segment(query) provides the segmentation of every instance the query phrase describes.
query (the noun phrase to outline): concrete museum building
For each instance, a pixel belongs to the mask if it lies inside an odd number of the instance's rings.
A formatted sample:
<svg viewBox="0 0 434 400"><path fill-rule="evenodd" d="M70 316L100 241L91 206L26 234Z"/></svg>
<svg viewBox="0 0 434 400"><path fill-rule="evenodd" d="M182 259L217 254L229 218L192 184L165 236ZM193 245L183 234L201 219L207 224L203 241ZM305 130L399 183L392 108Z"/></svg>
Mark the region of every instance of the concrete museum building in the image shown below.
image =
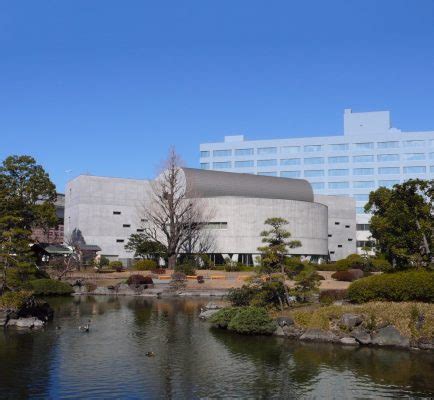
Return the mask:
<svg viewBox="0 0 434 400"><path fill-rule="evenodd" d="M291 254L305 256L314 260L325 259L337 260L356 252L356 211L354 199L347 197L314 195L311 184L306 180L186 168L182 168L186 197L197 197L214 211L212 219L205 227L210 230L214 243L211 259L220 260L228 255L235 261L251 264L258 253L257 247L261 245L260 232L264 230L264 221L271 217L282 217L289 221L287 228L292 233L292 239L301 241L302 246L291 250ZM65 239L78 232L87 244L97 245L102 249L101 254L113 260L118 259L128 266L134 255L124 249L130 234L142 232L146 222L143 218L143 209L150 200L151 192L150 181L81 175L67 183L65 198Z"/></svg>

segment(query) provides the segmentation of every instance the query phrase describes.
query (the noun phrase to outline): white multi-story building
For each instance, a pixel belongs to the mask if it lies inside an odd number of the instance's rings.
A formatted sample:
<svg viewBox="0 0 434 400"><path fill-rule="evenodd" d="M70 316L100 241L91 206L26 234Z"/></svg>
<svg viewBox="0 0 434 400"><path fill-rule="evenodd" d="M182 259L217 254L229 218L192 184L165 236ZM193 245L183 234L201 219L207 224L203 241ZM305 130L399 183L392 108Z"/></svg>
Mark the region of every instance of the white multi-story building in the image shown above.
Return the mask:
<svg viewBox="0 0 434 400"><path fill-rule="evenodd" d="M371 191L381 186L390 187L411 178L433 179L434 175L434 131L414 132L404 132L391 126L389 111L355 113L348 109L344 110L344 134L334 136L257 140L245 140L243 135L225 137L223 142L200 144L200 164L202 169L296 178L304 178L310 182L316 194L351 196L356 200L357 225L357 246L359 250L369 238L369 215L365 214L363 208Z"/></svg>

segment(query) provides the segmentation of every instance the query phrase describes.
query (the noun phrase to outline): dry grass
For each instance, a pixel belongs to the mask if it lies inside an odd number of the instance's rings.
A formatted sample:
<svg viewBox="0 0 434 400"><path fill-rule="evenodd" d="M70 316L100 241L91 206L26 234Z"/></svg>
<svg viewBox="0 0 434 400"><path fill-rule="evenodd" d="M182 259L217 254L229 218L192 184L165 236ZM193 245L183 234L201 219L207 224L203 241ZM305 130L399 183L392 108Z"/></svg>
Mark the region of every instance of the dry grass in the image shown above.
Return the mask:
<svg viewBox="0 0 434 400"><path fill-rule="evenodd" d="M304 328L314 328L329 329L333 323L345 313L353 313L362 315L364 319L364 323L367 328L372 329L380 325L385 323L394 325L403 335L416 338L421 337L434 337L434 304L410 302L371 302L361 305L327 306L314 309L301 309L288 312L294 319L296 324ZM419 319L424 319L420 329L416 329L416 324Z"/></svg>

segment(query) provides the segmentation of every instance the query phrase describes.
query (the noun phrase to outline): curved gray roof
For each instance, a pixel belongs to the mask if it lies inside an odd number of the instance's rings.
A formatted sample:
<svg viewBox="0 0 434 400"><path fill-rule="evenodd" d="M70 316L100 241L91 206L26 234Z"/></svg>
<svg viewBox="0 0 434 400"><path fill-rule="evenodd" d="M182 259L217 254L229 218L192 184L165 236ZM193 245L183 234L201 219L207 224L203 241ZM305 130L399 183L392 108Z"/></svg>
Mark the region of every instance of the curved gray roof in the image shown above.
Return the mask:
<svg viewBox="0 0 434 400"><path fill-rule="evenodd" d="M306 180L298 179L282 178L249 174L234 173L215 171L187 168L182 168L186 179L186 195L189 197L218 197L227 196L278 199L293 200L313 202L313 192L311 186Z"/></svg>

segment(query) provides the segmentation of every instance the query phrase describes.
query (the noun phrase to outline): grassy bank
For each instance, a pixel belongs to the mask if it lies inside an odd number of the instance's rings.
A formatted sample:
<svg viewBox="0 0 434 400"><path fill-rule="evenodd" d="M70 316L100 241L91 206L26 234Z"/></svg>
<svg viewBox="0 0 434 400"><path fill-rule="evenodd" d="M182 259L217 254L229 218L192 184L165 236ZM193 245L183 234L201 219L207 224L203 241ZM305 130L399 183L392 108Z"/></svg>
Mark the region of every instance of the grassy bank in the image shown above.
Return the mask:
<svg viewBox="0 0 434 400"><path fill-rule="evenodd" d="M288 311L287 314L294 318L295 323L302 328L318 328L327 330L332 329L335 323L344 313L349 313L363 315L364 323L371 331L386 324L392 324L405 336L414 338L425 337L434 337L434 304L410 302L371 302L360 305L327 306L315 308L310 307L305 309L304 308Z"/></svg>

